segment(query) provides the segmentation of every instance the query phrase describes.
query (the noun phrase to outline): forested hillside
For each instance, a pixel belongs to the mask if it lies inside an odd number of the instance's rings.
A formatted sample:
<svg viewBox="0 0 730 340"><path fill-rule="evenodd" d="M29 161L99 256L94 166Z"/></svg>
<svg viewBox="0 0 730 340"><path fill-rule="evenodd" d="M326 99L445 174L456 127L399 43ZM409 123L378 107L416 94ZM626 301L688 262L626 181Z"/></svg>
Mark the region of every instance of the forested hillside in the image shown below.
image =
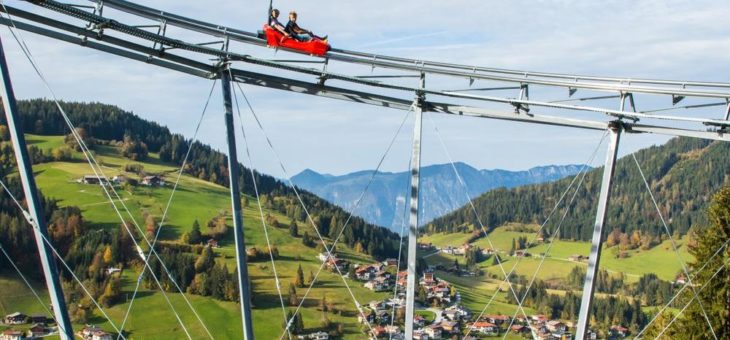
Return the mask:
<svg viewBox="0 0 730 340"><path fill-rule="evenodd" d="M181 165L186 152L191 146L191 141L178 134L172 134L167 128L110 105L95 103L62 103L66 112L77 128L83 129L86 138L110 142L123 142L125 155L134 160L144 160L148 152L158 153L161 161ZM368 223L358 217L352 217L341 241L351 246L359 243L368 254L381 258L396 256L399 242L397 234L380 227ZM69 130L53 102L41 99L18 101L18 107L25 132L40 135L67 135ZM222 153L200 142L194 142L186 170L186 174L224 186L228 185L227 157ZM269 207L301 222L307 222L305 213L295 197L292 189L274 177L255 172L260 194L267 196ZM317 218L318 225L323 235L335 234L348 218L348 212L308 192L302 192L302 198L310 213ZM243 194L254 195L253 185L249 170L243 167L240 180ZM31 154L35 163L57 159L57 155L43 154L42 150L31 146ZM2 152L7 161L12 162L12 149L7 144ZM0 124L4 124L4 118L0 118ZM274 197L282 198L274 201Z"/></svg>
<svg viewBox="0 0 730 340"><path fill-rule="evenodd" d="M675 138L664 145L651 147L637 152L636 156L648 180L664 216L673 232L684 236L692 226L706 224L704 215L712 195L722 186L730 183L726 169L730 169L730 144L685 138ZM621 233L630 235L637 230L642 236L655 239L646 242L656 243L665 232L633 159L630 155L618 160L614 180L613 193L608 207L607 233L616 229ZM510 189L499 189L491 191L473 201L485 227L492 229L508 222L529 223L542 223L573 178L569 177L552 183L526 186ZM589 240L591 236L603 167L589 171L558 235L561 239ZM425 227L427 233L463 231L479 227L472 210L467 206L433 221ZM555 222L547 225L548 234L556 227Z"/></svg>

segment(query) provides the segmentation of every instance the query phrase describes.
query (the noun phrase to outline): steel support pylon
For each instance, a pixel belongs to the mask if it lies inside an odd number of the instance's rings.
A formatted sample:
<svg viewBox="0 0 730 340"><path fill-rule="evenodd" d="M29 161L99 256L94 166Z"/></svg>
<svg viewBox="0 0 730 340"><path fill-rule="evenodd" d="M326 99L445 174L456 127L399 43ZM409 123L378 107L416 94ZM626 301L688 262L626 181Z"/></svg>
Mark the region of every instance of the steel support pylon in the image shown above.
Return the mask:
<svg viewBox="0 0 730 340"><path fill-rule="evenodd" d="M420 163L423 105L423 97L422 93L418 93L414 103L414 112L415 118L412 149L411 168L410 213L409 217L408 252L407 275L406 298L405 333L405 339L413 339L413 325L415 305L416 271L417 240L419 220L419 201L420 191L419 187L421 162ZM424 75L421 75L421 88L423 88L425 80Z"/></svg>
<svg viewBox="0 0 730 340"><path fill-rule="evenodd" d="M596 279L598 273L602 246L602 239L603 229L606 219L606 213L611 194L611 188L620 137L623 128L620 121L616 121L611 123L609 130L610 138L603 172L603 176L597 210L586 276L583 288L576 335L577 339L581 340L585 339L588 329L588 322L590 318Z"/></svg>
<svg viewBox="0 0 730 340"><path fill-rule="evenodd" d="M228 168L234 232L236 253L239 295L244 339L249 340L254 339L250 303L250 288L248 278L247 262L243 226L240 191L239 185L240 167L237 159L237 155L231 92L231 79L227 63L220 74L223 94L223 101L225 109L225 121L227 133L228 155Z"/></svg>
<svg viewBox="0 0 730 340"><path fill-rule="evenodd" d="M44 275L56 322L59 327L59 333L62 340L73 340L74 336L57 270L51 248L46 242L48 238L46 223L41 202L37 193L37 187L33 175L32 166L27 152L25 139L17 110L16 102L3 47L0 40L0 71L2 78L2 101L6 119L25 196L29 217L34 225L34 233Z"/></svg>

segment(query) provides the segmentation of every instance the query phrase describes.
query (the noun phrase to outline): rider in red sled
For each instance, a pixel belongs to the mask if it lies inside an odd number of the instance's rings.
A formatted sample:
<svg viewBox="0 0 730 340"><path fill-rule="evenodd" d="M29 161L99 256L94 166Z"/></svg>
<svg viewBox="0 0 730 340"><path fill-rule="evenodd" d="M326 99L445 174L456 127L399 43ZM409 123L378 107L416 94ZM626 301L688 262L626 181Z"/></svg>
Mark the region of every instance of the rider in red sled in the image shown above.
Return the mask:
<svg viewBox="0 0 730 340"><path fill-rule="evenodd" d="M330 47L325 37L321 38L315 35L311 32L300 28L296 23L296 13L292 12L295 20L291 20L287 26L282 25L278 20L279 12L277 9L273 9L268 23L264 28L264 34L268 45L272 47L283 47L304 52L313 55L322 56L326 54ZM292 18L292 14L290 14L290 19Z"/></svg>

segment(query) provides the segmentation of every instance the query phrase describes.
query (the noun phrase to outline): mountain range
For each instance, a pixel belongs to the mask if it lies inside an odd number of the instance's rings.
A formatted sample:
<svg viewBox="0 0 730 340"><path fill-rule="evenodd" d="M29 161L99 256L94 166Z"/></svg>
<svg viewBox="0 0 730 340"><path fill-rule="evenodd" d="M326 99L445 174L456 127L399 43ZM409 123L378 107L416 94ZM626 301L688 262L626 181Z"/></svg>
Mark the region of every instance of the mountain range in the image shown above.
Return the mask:
<svg viewBox="0 0 730 340"><path fill-rule="evenodd" d="M451 164L439 164L426 166L421 168L421 224L442 216L468 203L466 192L471 199L495 188L512 188L524 185L549 182L576 174L582 169L583 165L557 165L541 166L522 171L476 169L468 164L457 162L452 169ZM407 222L407 216L404 220L405 207L408 203L410 176L409 172L378 172L366 194L356 208L357 201L373 174L374 170L359 171L343 175L322 174L308 168L292 178L294 184L349 211L371 223L387 227L395 231L399 231L403 222ZM454 172L454 167L462 179L467 189L458 180Z"/></svg>

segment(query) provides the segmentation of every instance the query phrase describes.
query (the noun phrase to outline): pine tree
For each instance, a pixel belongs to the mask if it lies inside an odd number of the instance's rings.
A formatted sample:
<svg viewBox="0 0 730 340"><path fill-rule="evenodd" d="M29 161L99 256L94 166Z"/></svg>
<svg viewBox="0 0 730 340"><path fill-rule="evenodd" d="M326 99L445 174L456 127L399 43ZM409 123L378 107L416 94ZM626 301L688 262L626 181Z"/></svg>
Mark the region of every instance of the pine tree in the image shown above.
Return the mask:
<svg viewBox="0 0 730 340"><path fill-rule="evenodd" d="M191 244L199 244L202 240L202 235L200 231L200 225L197 219L193 222L193 223L191 231L188 234L188 243Z"/></svg>
<svg viewBox="0 0 730 340"><path fill-rule="evenodd" d="M515 239L513 238L512 237L511 249L510 247L509 255L512 256L515 254L515 250L517 249L517 244Z"/></svg>
<svg viewBox="0 0 730 340"><path fill-rule="evenodd" d="M204 247L201 253L195 263L194 268L197 273L205 272L206 271L213 266L214 262L214 257L213 250L209 247Z"/></svg>
<svg viewBox="0 0 730 340"><path fill-rule="evenodd" d="M297 287L302 288L305 286L304 281L304 276L302 268L300 263L300 265L298 267L295 280L294 283Z"/></svg>
<svg viewBox="0 0 730 340"><path fill-rule="evenodd" d="M296 288L294 284L295 283L290 283L289 290L289 295L288 300L290 305L295 307L299 305L299 300L297 296Z"/></svg>
<svg viewBox="0 0 730 340"><path fill-rule="evenodd" d="M322 297L319 302L320 311L321 310L325 312L327 311L327 302L326 293L323 293Z"/></svg>
<svg viewBox="0 0 730 340"><path fill-rule="evenodd" d="M725 248L716 256L712 257L724 244L730 236L730 187L724 187L715 194L708 214L710 227L698 232L697 243L688 250L695 260L689 264L689 271L696 274L692 281L695 286L704 288L699 292L699 297L710 321L712 322L717 338L722 339L730 338L730 269L728 265L730 261L730 248ZM705 321L705 315L700 305L695 301L688 306L684 313L681 324L673 327L677 330L681 329L683 335L689 338L712 338L708 325Z"/></svg>
<svg viewBox="0 0 730 340"><path fill-rule="evenodd" d="M293 219L289 227L289 232L292 237L298 237L298 226L296 222Z"/></svg>

